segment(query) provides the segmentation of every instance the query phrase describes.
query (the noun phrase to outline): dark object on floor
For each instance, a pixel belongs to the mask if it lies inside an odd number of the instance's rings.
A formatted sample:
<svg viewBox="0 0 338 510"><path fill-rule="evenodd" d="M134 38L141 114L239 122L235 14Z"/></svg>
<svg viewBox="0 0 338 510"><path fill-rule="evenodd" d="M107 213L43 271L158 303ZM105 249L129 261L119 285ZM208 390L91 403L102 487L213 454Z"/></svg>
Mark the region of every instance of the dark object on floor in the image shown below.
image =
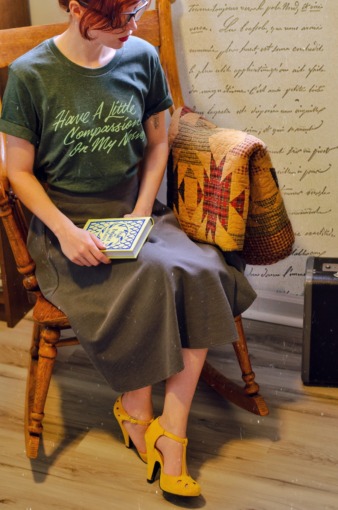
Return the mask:
<svg viewBox="0 0 338 510"><path fill-rule="evenodd" d="M338 258L327 258L311 257L307 260L306 271L304 301L303 353L302 360L302 379L304 384L318 386L338 386L338 266Z"/></svg>

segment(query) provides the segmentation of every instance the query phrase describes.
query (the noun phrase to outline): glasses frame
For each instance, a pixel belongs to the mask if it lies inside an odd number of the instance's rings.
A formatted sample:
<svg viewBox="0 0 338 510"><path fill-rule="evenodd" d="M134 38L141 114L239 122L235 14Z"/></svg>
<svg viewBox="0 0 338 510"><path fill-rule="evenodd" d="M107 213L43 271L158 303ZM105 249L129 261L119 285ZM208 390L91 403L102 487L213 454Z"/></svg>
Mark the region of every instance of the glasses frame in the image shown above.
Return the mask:
<svg viewBox="0 0 338 510"><path fill-rule="evenodd" d="M126 12L122 12L121 15L123 15L127 16L127 20L124 24L114 27L112 23L112 19L108 16L106 15L94 8L89 5L85 1L81 0L75 0L79 3L78 4L95 12L100 15L104 18L111 22L110 23L111 29L116 30L122 29L129 24L133 17L135 22L139 21L139 20L143 14L143 12L137 18L137 15L141 10L146 8L149 4L149 0L143 0L142 5L134 10L135 11Z"/></svg>
<svg viewBox="0 0 338 510"><path fill-rule="evenodd" d="M137 18L137 16L138 12L147 7L149 3L149 1L147 0L143 0L143 1L142 5L133 11L127 12L122 12L121 15L126 15L128 16L127 21L124 26L125 26L130 22L133 17L136 22L141 18L141 17L143 13Z"/></svg>

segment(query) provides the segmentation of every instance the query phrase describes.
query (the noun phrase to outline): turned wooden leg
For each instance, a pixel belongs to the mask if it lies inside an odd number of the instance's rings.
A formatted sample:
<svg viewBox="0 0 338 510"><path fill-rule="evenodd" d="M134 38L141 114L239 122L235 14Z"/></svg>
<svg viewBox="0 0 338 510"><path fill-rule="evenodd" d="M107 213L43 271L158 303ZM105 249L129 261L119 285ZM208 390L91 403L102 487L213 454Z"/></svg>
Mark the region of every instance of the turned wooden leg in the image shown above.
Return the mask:
<svg viewBox="0 0 338 510"><path fill-rule="evenodd" d="M39 324L35 323L34 322L32 338L32 343L30 351L31 358L34 359L38 361L39 354L40 334L41 328Z"/></svg>
<svg viewBox="0 0 338 510"><path fill-rule="evenodd" d="M238 340L232 343L242 372L242 378L245 383L245 392L249 395L253 395L259 393L259 385L255 381L255 374L253 371L250 359L246 340L242 322L241 316L235 317L235 322L238 334Z"/></svg>
<svg viewBox="0 0 338 510"><path fill-rule="evenodd" d="M224 398L250 412L262 416L266 416L269 412L268 408L262 396L258 393L259 387L255 380L255 375L252 369L246 341L242 324L241 317L236 317L235 319L238 336L238 340L233 344L242 373L242 377L245 383L245 388L227 378L224 374L211 365L208 361L205 362L201 376L203 380L219 394Z"/></svg>
<svg viewBox="0 0 338 510"><path fill-rule="evenodd" d="M25 422L26 434L26 453L29 458L36 458L38 454L38 450L40 438L43 429L42 422L44 415L44 409L53 369L57 352L56 345L60 337L60 331L57 329L41 327L35 324L34 326L31 353L31 357L28 376L25 413L26 417Z"/></svg>

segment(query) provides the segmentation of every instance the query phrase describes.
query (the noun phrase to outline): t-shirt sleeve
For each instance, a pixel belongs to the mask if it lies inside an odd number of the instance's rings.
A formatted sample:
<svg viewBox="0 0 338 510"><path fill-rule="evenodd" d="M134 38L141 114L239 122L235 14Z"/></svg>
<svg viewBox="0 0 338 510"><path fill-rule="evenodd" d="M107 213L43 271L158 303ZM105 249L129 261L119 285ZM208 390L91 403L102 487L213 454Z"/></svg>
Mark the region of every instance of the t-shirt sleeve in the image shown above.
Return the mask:
<svg viewBox="0 0 338 510"><path fill-rule="evenodd" d="M158 57L155 60L153 70L152 77L148 94L146 99L145 110L143 121L147 120L150 116L156 113L160 112L169 108L173 103L169 91L165 75Z"/></svg>
<svg viewBox="0 0 338 510"><path fill-rule="evenodd" d="M36 111L32 102L30 93L23 82L20 80L14 71L10 68L6 89L4 95L0 123L0 131L26 140L36 146L39 142L38 127L38 120Z"/></svg>

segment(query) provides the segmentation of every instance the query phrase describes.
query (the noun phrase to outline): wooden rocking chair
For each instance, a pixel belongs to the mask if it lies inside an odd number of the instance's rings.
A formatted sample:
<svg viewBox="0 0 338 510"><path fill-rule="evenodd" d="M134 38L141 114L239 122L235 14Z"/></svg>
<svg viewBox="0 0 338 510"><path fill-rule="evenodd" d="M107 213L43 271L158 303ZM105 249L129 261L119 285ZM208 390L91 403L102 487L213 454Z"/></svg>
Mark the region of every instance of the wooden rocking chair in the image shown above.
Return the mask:
<svg viewBox="0 0 338 510"><path fill-rule="evenodd" d="M36 458L38 454L39 442L43 427L44 409L58 347L77 344L78 340L73 336L64 339L60 333L64 330L72 331L67 317L58 309L45 299L40 290L35 275L35 266L26 247L27 225L21 205L11 190L6 174L6 150L5 135L0 133L0 168L1 172L0 189L0 214L6 234L12 250L17 267L23 278L23 285L30 294L36 296L32 316L34 321L26 395L25 420L26 453L29 458ZM206 361L201 377L222 396L245 409L259 415L268 415L268 409L263 399L259 394L259 388L250 361L241 320L239 316L235 319L238 332L238 340L233 344L246 386L242 387L229 380ZM157 0L157 9L146 12L139 23L136 35L145 39L158 48L162 65L166 74L174 104L174 109L184 104L178 75L171 23L171 0ZM54 24L56 25L36 26L4 30L0 31L0 70L5 70L12 61L46 39L54 36L65 30L66 24Z"/></svg>

